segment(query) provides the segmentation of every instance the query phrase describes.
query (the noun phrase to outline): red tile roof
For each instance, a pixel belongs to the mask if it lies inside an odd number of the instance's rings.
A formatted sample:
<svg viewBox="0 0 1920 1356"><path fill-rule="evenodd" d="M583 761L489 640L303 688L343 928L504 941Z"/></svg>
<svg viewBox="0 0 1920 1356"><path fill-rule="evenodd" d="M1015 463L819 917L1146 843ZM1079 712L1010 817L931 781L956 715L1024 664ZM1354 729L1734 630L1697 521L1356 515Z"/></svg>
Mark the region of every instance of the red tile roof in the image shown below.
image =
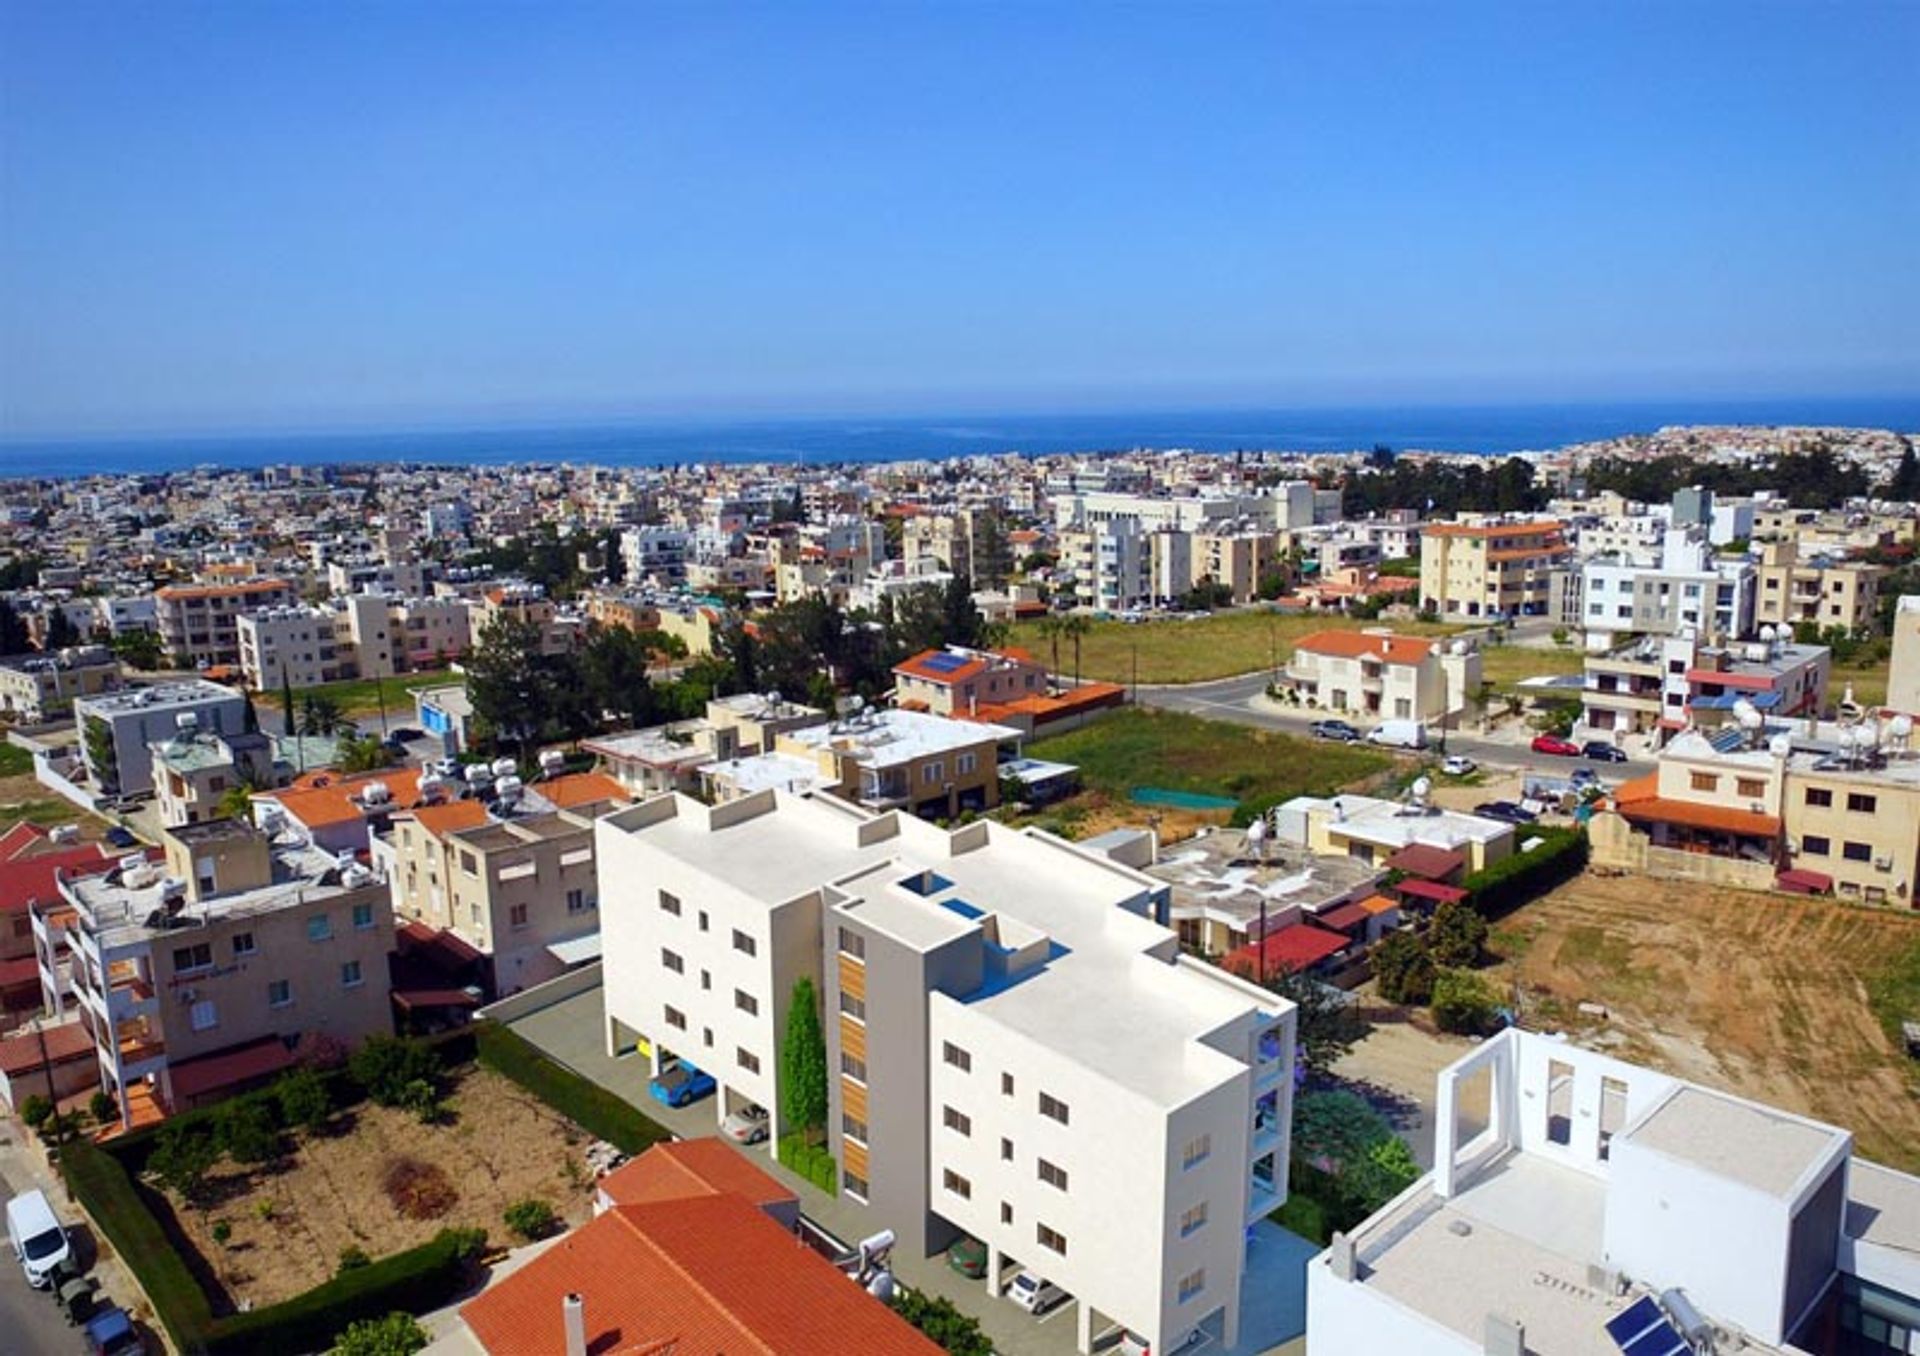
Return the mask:
<svg viewBox="0 0 1920 1356"><path fill-rule="evenodd" d="M1351 902L1314 915L1315 923L1344 933L1357 926L1363 925L1373 914L1361 902Z"/></svg>
<svg viewBox="0 0 1920 1356"><path fill-rule="evenodd" d="M1671 799L1654 796L1619 801L1618 811L1631 822L1659 822L1716 832L1771 839L1779 837L1782 831L1782 821L1779 817L1718 805Z"/></svg>
<svg viewBox="0 0 1920 1356"><path fill-rule="evenodd" d="M939 686L951 686L977 675L986 670L986 660L973 658L950 667L930 667L928 661L947 652L936 648L923 651L897 664L894 668L895 674L904 674Z"/></svg>
<svg viewBox="0 0 1920 1356"><path fill-rule="evenodd" d="M278 1036L272 1036L223 1051L171 1064L168 1073L174 1099L178 1101L277 1072L294 1064L298 1058Z"/></svg>
<svg viewBox="0 0 1920 1356"><path fill-rule="evenodd" d="M460 1308L461 1317L481 1346L494 1356L562 1356L565 1350L563 1299L571 1292L583 1297L588 1351L603 1354L671 1351L674 1356L941 1356L939 1348L761 1211L734 1194L615 1207L564 1237L535 1259Z"/></svg>
<svg viewBox="0 0 1920 1356"><path fill-rule="evenodd" d="M1427 844L1413 843L1399 850L1387 858L1384 864L1388 869L1400 871L1430 880L1442 880L1465 867L1465 856L1457 850L1450 850Z"/></svg>
<svg viewBox="0 0 1920 1356"><path fill-rule="evenodd" d="M419 807L410 812L412 817L426 832L437 837L453 831L477 827L489 822L489 813L484 803L477 800L460 800Z"/></svg>
<svg viewBox="0 0 1920 1356"><path fill-rule="evenodd" d="M110 869L120 856L95 843L60 850L40 853L0 863L0 916L24 912L31 904L54 904L61 898L55 879L56 873L64 871L70 875L95 875ZM158 860L160 855L157 849L142 849L150 860Z"/></svg>
<svg viewBox="0 0 1920 1356"><path fill-rule="evenodd" d="M92 1054L94 1049L92 1038L78 1020L44 1028L43 1036L24 1030L0 1040L0 1072L12 1078L42 1067L42 1039L44 1039L46 1058L55 1065Z"/></svg>
<svg viewBox="0 0 1920 1356"><path fill-rule="evenodd" d="M795 1194L776 1179L752 1164L744 1155L718 1139L711 1136L658 1144L599 1181L599 1189L615 1204L642 1204L729 1192L759 1206L796 1202Z"/></svg>
<svg viewBox="0 0 1920 1356"><path fill-rule="evenodd" d="M38 845L50 836L48 829L22 819L0 836L0 860L11 860L29 849Z"/></svg>
<svg viewBox="0 0 1920 1356"><path fill-rule="evenodd" d="M1437 643L1434 639L1372 634L1354 630L1329 629L1306 636L1296 643L1296 651L1346 658L1377 656L1391 664L1417 664L1423 662Z"/></svg>
<svg viewBox="0 0 1920 1356"><path fill-rule="evenodd" d="M1339 933L1308 923L1298 923L1269 934L1264 940L1264 969L1267 974L1306 969L1339 953L1350 945L1349 939ZM1255 974L1263 964L1252 943L1230 953L1223 959L1223 967L1237 974Z"/></svg>
<svg viewBox="0 0 1920 1356"><path fill-rule="evenodd" d="M391 806L402 807L409 805L418 795L419 768L395 768L362 775L349 776L327 771L308 773L283 790L262 794L261 798L271 800L280 805L288 816L310 829L364 819L364 812L354 799L370 782L383 782L391 792Z"/></svg>
<svg viewBox="0 0 1920 1356"><path fill-rule="evenodd" d="M1458 902L1467 898L1467 891L1461 888L1415 877L1409 877L1398 882L1393 888L1402 894L1431 900L1437 903Z"/></svg>
<svg viewBox="0 0 1920 1356"><path fill-rule="evenodd" d="M624 803L633 797L615 778L596 772L585 772L560 776L537 783L535 788L541 796L561 810L613 800Z"/></svg>

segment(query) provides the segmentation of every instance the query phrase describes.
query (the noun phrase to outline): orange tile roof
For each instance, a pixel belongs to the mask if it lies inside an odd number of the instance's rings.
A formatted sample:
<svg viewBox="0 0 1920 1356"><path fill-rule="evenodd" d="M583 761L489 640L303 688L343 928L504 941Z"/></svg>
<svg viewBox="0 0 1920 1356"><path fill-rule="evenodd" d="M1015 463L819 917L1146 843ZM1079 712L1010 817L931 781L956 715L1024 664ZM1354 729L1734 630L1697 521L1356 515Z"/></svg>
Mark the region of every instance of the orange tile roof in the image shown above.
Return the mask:
<svg viewBox="0 0 1920 1356"><path fill-rule="evenodd" d="M362 819L365 815L351 797L371 782L380 781L389 786L394 806L405 807L418 795L419 768L395 768L362 775L346 776L325 771L306 774L287 788L261 795L280 804L287 815L310 829Z"/></svg>
<svg viewBox="0 0 1920 1356"><path fill-rule="evenodd" d="M562 1356L565 1350L563 1299L571 1292L582 1296L588 1350L597 1354L671 1352L676 1356L847 1356L939 1356L941 1349L757 1208L732 1193L706 1197L617 1207L565 1236L544 1253L460 1308L461 1317L482 1347L495 1356Z"/></svg>
<svg viewBox="0 0 1920 1356"><path fill-rule="evenodd" d="M1393 664L1416 664L1425 660L1433 646L1439 643L1435 639L1371 634L1354 630L1329 629L1306 636L1296 643L1295 650L1336 657L1353 658L1376 655Z"/></svg>
<svg viewBox="0 0 1920 1356"><path fill-rule="evenodd" d="M906 674L924 681L943 686L953 685L975 676L987 668L985 660L975 658L948 668L932 668L928 661L947 652L941 649L934 648L923 651L897 664L893 671L897 674Z"/></svg>
<svg viewBox="0 0 1920 1356"><path fill-rule="evenodd" d="M1398 909L1400 906L1398 902L1383 895L1376 894L1360 901L1358 906L1369 914L1375 916Z"/></svg>
<svg viewBox="0 0 1920 1356"><path fill-rule="evenodd" d="M1783 828L1779 817L1717 805L1653 796L1619 803L1619 811L1627 820L1675 824L1685 827L1763 838L1778 838Z"/></svg>
<svg viewBox="0 0 1920 1356"><path fill-rule="evenodd" d="M585 772L559 776L536 784L535 788L541 796L558 808L565 809L611 800L624 803L632 799L628 791L615 779L603 773Z"/></svg>
<svg viewBox="0 0 1920 1356"><path fill-rule="evenodd" d="M1557 520L1507 524L1478 525L1451 523L1430 524L1422 527L1422 535L1428 537L1496 538L1562 531L1565 524Z"/></svg>
<svg viewBox="0 0 1920 1356"><path fill-rule="evenodd" d="M211 585L169 585L158 590L155 596L171 600L234 594L244 595L279 591L291 591L290 585L283 579L269 578Z"/></svg>
<svg viewBox="0 0 1920 1356"><path fill-rule="evenodd" d="M616 1205L636 1205L730 1192L757 1206L788 1203L798 1199L782 1183L750 1162L746 1156L713 1136L657 1144L599 1181L599 1189Z"/></svg>
<svg viewBox="0 0 1920 1356"><path fill-rule="evenodd" d="M1086 682L1057 694L1034 694L999 703L981 703L970 713L955 713L955 718L972 720L984 723L995 723L1013 715L1035 716L1037 724L1085 710L1098 709L1124 700L1125 688L1117 683Z"/></svg>
<svg viewBox="0 0 1920 1356"><path fill-rule="evenodd" d="M459 800L418 807L411 811L412 818L431 835L439 837L449 832L477 827L488 822L489 812L485 804L478 800Z"/></svg>

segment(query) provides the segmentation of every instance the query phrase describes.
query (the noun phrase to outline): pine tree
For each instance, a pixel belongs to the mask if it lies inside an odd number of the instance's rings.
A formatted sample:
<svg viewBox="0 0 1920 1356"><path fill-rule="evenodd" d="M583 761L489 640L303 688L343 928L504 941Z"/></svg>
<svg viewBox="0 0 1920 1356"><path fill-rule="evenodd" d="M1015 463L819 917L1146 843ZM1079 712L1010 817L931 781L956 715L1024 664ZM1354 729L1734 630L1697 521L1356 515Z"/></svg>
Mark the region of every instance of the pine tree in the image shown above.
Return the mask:
<svg viewBox="0 0 1920 1356"><path fill-rule="evenodd" d="M793 985L781 1055L781 1100L785 1123L790 1128L810 1135L825 1125L828 1100L826 1052L813 980L803 976Z"/></svg>

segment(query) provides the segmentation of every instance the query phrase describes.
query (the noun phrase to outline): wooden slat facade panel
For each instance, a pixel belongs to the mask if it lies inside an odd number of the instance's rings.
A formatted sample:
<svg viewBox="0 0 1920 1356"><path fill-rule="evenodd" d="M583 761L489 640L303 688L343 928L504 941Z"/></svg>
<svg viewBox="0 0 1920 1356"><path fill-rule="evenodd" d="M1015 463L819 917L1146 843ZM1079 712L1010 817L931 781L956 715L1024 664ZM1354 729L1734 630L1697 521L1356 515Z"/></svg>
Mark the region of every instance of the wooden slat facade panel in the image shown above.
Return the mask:
<svg viewBox="0 0 1920 1356"><path fill-rule="evenodd" d="M841 953L838 957L838 979L841 990L857 998L864 1000L866 996L864 963Z"/></svg>
<svg viewBox="0 0 1920 1356"><path fill-rule="evenodd" d="M840 1020L841 1049L865 1061L867 1051L865 1025L843 1015Z"/></svg>
<svg viewBox="0 0 1920 1356"><path fill-rule="evenodd" d="M841 1087L843 1109L864 1123L868 1120L868 1090L864 1085L843 1077Z"/></svg>
<svg viewBox="0 0 1920 1356"><path fill-rule="evenodd" d="M844 1169L864 1179L869 1178L869 1166L867 1148L843 1136L841 1143Z"/></svg>

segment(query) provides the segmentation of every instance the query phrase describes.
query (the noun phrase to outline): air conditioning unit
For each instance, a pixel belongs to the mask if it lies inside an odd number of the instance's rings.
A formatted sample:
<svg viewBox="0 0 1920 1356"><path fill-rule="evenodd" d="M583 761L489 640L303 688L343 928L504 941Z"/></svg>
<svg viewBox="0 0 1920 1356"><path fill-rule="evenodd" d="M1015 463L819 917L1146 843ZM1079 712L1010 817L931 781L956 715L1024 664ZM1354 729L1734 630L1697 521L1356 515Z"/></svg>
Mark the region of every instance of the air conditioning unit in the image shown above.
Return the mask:
<svg viewBox="0 0 1920 1356"><path fill-rule="evenodd" d="M178 1002L182 1005L187 1005L192 1003L197 1000L197 990L192 988L186 988L179 991L178 998Z"/></svg>
<svg viewBox="0 0 1920 1356"><path fill-rule="evenodd" d="M1891 871L1893 863L1891 857L1885 856L1880 856L1875 858L1873 864L1876 869L1883 872Z"/></svg>

